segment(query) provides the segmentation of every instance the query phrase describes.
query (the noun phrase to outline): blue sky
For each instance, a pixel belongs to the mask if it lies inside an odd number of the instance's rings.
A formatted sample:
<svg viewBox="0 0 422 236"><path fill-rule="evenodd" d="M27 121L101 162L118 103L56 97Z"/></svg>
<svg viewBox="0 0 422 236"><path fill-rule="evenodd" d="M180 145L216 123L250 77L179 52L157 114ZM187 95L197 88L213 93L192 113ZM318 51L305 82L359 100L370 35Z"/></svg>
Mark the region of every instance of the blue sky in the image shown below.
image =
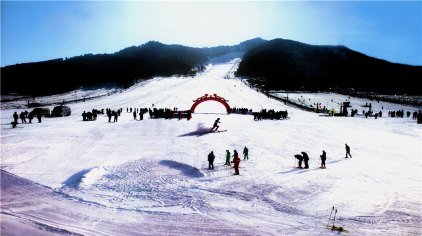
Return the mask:
<svg viewBox="0 0 422 236"><path fill-rule="evenodd" d="M422 2L418 1L409 2L393 1L344 1L258 2L172 2L104 1L1 1L1 66L66 57L76 56L88 53L112 53L129 46L138 45L154 40L169 44L179 44L197 47L237 44L242 41L256 37L261 37L265 39L284 38L317 45L342 45L371 56L394 62L415 65L422 65Z"/></svg>

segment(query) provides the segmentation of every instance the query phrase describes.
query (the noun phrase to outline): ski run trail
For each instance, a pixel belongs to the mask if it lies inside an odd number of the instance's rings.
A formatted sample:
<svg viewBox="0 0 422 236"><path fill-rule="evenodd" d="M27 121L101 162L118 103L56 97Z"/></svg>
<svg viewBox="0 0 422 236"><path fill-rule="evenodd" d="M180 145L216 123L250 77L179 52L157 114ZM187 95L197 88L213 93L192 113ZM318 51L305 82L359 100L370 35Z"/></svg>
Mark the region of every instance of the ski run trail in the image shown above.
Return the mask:
<svg viewBox="0 0 422 236"><path fill-rule="evenodd" d="M24 111L25 100L1 103L1 235L292 235L422 235L422 150L421 127L411 118L387 118L387 111L401 109L412 112L421 109L382 102L376 104L377 112L382 103L384 113L382 118L346 117L327 117L293 108L258 92L233 75L241 59L235 59L224 63L209 65L206 71L194 77L155 78L138 84L128 89L110 93L99 89L99 98L68 104L72 111L72 116L57 118L43 118L42 123L20 124L15 129L11 129L12 113ZM143 121L134 120L132 114L126 111L126 107L190 109L194 100L205 94L216 94L228 100L229 105L236 108L287 110L289 119L254 121L252 115L233 114L227 115L222 104L211 101L200 103L190 121L173 119L150 119L147 112ZM95 109L124 109L117 123L109 123L106 115L100 115L96 121L82 122L81 113ZM234 169L225 165L225 150L240 152L240 176L233 175ZM329 215L333 206L338 209L335 225L344 227L349 233L326 230ZM310 169L299 169L294 155L306 151L310 157ZM93 92L76 91L72 93L36 99L61 101L70 97ZM208 170L207 156L212 150L216 156L215 170ZM220 133L207 132L216 118L220 118ZM319 169L321 150L327 151L326 169ZM353 108L361 109L362 99L349 98ZM324 101L331 97L338 101L345 96L336 94L323 94ZM345 142L351 147L352 158L345 159ZM249 160L243 160L243 149L246 145L249 150ZM318 95L312 94L312 99L318 103Z"/></svg>

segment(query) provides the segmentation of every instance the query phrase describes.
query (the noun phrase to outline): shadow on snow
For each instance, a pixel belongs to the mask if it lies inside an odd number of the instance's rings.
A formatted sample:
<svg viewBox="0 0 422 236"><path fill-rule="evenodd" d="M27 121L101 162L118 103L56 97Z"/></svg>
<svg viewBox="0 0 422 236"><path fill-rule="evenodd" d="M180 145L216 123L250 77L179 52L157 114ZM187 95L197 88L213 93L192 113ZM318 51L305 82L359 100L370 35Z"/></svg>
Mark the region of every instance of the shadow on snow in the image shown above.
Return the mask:
<svg viewBox="0 0 422 236"><path fill-rule="evenodd" d="M206 176L198 169L192 166L182 163L170 160L163 160L158 163L173 169L179 170L184 176L192 178L198 178Z"/></svg>
<svg viewBox="0 0 422 236"><path fill-rule="evenodd" d="M75 188L77 189L82 181L82 180L88 172L89 172L94 168L87 168L89 169L85 169L78 172L69 177L68 179L63 182L62 183L63 187Z"/></svg>

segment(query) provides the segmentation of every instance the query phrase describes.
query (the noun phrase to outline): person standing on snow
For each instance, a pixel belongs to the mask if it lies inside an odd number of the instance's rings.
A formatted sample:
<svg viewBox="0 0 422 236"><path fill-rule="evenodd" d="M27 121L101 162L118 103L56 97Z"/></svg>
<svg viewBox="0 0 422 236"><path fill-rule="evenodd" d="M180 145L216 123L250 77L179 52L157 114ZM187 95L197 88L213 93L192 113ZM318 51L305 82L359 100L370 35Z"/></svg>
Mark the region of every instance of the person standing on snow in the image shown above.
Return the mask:
<svg viewBox="0 0 422 236"><path fill-rule="evenodd" d="M143 111L144 110L140 109L139 116L140 120L143 120Z"/></svg>
<svg viewBox="0 0 422 236"><path fill-rule="evenodd" d="M137 115L136 110L134 108L133 115L135 121L137 117Z"/></svg>
<svg viewBox="0 0 422 236"><path fill-rule="evenodd" d="M305 152L301 152L302 154L305 165L304 169L305 167L305 169L309 169L308 160L309 162L309 157L307 153Z"/></svg>
<svg viewBox="0 0 422 236"><path fill-rule="evenodd" d="M244 156L244 160L248 160L248 149L245 145L243 152Z"/></svg>
<svg viewBox="0 0 422 236"><path fill-rule="evenodd" d="M21 112L19 116L21 120L21 123L28 123L26 121L26 117L24 112Z"/></svg>
<svg viewBox="0 0 422 236"><path fill-rule="evenodd" d="M212 168L212 170L214 169L214 165L213 163L215 159L215 154L214 156L213 151L211 151L211 152L208 156L209 167L210 171Z"/></svg>
<svg viewBox="0 0 422 236"><path fill-rule="evenodd" d="M214 123L213 126L212 130L217 131L219 127L218 124L219 123L220 123L219 119L220 121L220 118L217 118Z"/></svg>
<svg viewBox="0 0 422 236"><path fill-rule="evenodd" d="M240 159L236 150L234 150L233 160L235 171L235 175L239 175L239 171Z"/></svg>
<svg viewBox="0 0 422 236"><path fill-rule="evenodd" d="M18 119L19 117L17 113L18 112L14 112L13 117L15 123L18 123Z"/></svg>
<svg viewBox="0 0 422 236"><path fill-rule="evenodd" d="M322 155L320 155L321 159L321 168L325 168L326 154L325 150L323 150L322 153Z"/></svg>
<svg viewBox="0 0 422 236"><path fill-rule="evenodd" d="M346 153L346 157L344 158L348 158L349 155L351 159L352 157L350 153L350 148L346 143L345 145Z"/></svg>
<svg viewBox="0 0 422 236"><path fill-rule="evenodd" d="M41 123L42 116L41 112L38 112L37 115L38 123Z"/></svg>
<svg viewBox="0 0 422 236"><path fill-rule="evenodd" d="M297 160L298 158L298 168L302 168L302 166L303 156L299 154L294 155L294 156Z"/></svg>
<svg viewBox="0 0 422 236"><path fill-rule="evenodd" d="M228 149L227 151L226 149L226 160L225 165L231 166L230 165L230 160L231 154Z"/></svg>

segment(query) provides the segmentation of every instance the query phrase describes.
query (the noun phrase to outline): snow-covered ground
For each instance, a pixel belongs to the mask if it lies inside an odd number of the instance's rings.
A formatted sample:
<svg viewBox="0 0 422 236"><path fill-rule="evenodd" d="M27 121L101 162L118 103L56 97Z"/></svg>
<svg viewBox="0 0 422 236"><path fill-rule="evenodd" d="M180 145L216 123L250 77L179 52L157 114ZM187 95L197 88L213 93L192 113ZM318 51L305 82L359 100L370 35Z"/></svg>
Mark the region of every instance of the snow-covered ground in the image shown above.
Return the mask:
<svg viewBox="0 0 422 236"><path fill-rule="evenodd" d="M404 110L404 112L410 111L412 113L422 109L421 107L416 107L405 105L395 104L387 102L371 100L362 98L352 97L344 95L333 93L303 93L297 92L293 93L279 92L273 92L272 95L282 98L286 99L287 98L294 103L303 105L309 107L316 108L316 103L322 108L324 107L328 110L334 109L336 112L340 112L340 106L345 102L350 102L349 113L351 109L358 109L358 114L362 114L361 111L367 112L369 110L368 106L370 103L372 111L377 112L381 111L385 117L388 113L388 111L393 111Z"/></svg>
<svg viewBox="0 0 422 236"><path fill-rule="evenodd" d="M422 231L422 163L421 126L410 118L392 118L366 119L346 117L324 117L287 106L252 89L232 76L239 59L227 63L212 65L203 73L193 78L157 78L141 83L122 92L83 102L69 104L72 110L72 116L60 118L44 118L42 123L18 124L18 128L12 129L10 123L14 111L20 112L25 109L8 109L13 103L2 104L1 117L1 235L38 235L61 234L108 235L322 235L338 234L325 229L333 204L338 210L336 224L349 230L351 235L420 235ZM227 98L231 107L243 107L259 110L263 108L288 111L290 119L254 121L251 115L225 114L225 106L213 101L201 103L190 121L155 119L133 120L132 114L126 112L126 107L148 107L189 109L195 99L207 93ZM82 122L81 112L94 109L124 109L117 123L109 123L106 116L99 116L97 121ZM226 149L233 153L234 148L241 154L240 176L233 176L234 169L224 165ZM310 169L298 169L293 155L305 151L310 155ZM218 116L221 120L220 129L228 132L214 133L204 132L204 127L210 127ZM212 150L216 155L215 170L208 170L207 156ZM319 169L319 156L324 149L327 153L327 169ZM350 144L353 158L345 159L344 143ZM246 145L249 149L250 160L244 161L242 151ZM383 103L384 109L397 111L398 105Z"/></svg>
<svg viewBox="0 0 422 236"><path fill-rule="evenodd" d="M99 89L81 89L61 94L39 97L24 97L23 99L19 99L18 100L19 96L2 96L2 100L8 101L10 100L14 102L2 102L0 105L0 109L4 110L5 109L17 109L26 108L29 102L30 103L47 104L52 106L60 104L64 101L67 103L72 102L77 102L96 98L113 94L113 93L122 92L124 91L121 89L116 89L112 88L108 89L103 88Z"/></svg>

